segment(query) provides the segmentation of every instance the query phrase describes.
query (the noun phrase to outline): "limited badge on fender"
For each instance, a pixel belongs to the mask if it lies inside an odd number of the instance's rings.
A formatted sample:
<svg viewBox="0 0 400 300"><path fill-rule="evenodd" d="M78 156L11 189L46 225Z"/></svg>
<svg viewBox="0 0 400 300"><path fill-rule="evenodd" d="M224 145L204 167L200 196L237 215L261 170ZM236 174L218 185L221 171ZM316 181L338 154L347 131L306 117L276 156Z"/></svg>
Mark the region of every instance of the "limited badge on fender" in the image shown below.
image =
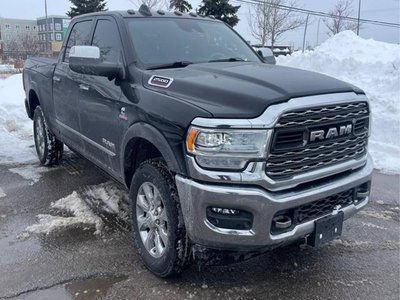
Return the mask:
<svg viewBox="0 0 400 300"><path fill-rule="evenodd" d="M150 85L164 88L168 88L172 83L173 82L173 78L164 77L162 76L154 75L149 79L148 84Z"/></svg>

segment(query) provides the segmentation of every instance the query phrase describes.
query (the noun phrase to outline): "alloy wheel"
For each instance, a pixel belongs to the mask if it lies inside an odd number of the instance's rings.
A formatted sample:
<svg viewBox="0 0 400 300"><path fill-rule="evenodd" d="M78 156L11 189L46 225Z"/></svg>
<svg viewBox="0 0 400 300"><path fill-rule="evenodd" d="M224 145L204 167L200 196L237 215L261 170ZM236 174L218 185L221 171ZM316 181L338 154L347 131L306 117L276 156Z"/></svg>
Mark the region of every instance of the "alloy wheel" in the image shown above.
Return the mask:
<svg viewBox="0 0 400 300"><path fill-rule="evenodd" d="M44 153L45 147L45 134L44 125L42 120L38 119L35 125L35 136L37 149L39 153L40 157L42 157Z"/></svg>
<svg viewBox="0 0 400 300"><path fill-rule="evenodd" d="M144 182L139 188L136 201L136 217L140 236L144 246L152 257L159 258L164 254L168 244L168 222L164 204L159 191L155 185L149 182Z"/></svg>

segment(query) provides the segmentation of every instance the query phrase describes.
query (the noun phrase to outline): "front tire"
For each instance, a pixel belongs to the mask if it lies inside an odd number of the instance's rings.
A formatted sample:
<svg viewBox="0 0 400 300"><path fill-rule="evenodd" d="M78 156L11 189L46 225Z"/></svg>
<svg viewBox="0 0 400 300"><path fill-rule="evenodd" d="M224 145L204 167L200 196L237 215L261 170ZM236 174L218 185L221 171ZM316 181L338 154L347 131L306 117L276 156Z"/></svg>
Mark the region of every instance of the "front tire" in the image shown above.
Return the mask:
<svg viewBox="0 0 400 300"><path fill-rule="evenodd" d="M58 164L62 157L63 153L63 143L58 140L55 136L49 129L45 120L43 112L40 106L37 106L34 111L33 126L35 146L38 157L41 164L45 166L50 166L56 164Z"/></svg>
<svg viewBox="0 0 400 300"><path fill-rule="evenodd" d="M168 277L180 273L183 268L188 264L190 257L190 245L185 230L181 214L178 195L172 176L162 160L150 160L141 164L134 174L129 192L131 208L132 231L136 247L141 258L146 267L157 276L164 277Z"/></svg>

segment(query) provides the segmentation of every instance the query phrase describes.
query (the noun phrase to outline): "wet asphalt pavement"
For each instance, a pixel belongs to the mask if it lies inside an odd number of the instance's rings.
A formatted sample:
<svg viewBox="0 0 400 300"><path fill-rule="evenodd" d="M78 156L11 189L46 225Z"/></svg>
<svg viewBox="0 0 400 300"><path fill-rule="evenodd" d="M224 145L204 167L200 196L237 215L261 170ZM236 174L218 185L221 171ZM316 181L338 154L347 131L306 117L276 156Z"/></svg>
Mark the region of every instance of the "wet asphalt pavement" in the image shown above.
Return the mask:
<svg viewBox="0 0 400 300"><path fill-rule="evenodd" d="M129 229L121 222L106 220L106 226L100 235L94 235L92 230L84 230L80 227L56 231L47 235L35 235L19 238L27 226L37 223L37 215L51 213L51 203L72 193L110 180L89 162L70 153L60 166L42 173L40 179L36 183L8 170L26 165L0 165L0 298L37 299L194 299L228 298L239 299L399 299L400 288L399 197L399 176L387 176L375 172L370 203L364 211L344 223L343 237L320 248L313 248L296 245L275 250L247 261L232 265L215 267L190 267L180 277L168 280L156 278L146 270L132 246ZM101 218L108 219L100 211ZM29 164L38 167L36 162Z"/></svg>

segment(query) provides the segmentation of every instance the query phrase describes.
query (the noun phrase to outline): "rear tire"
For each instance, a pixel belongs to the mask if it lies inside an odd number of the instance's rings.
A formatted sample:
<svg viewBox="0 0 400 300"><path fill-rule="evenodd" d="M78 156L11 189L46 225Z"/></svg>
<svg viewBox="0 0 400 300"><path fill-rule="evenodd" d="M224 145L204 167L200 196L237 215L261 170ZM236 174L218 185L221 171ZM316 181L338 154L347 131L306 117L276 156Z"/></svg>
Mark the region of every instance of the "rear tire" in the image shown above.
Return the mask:
<svg viewBox="0 0 400 300"><path fill-rule="evenodd" d="M34 113L33 122L33 126L35 146L38 157L41 164L45 166L50 166L56 164L58 164L62 157L63 153L63 143L58 140L51 132L48 127L42 110L40 106L36 106Z"/></svg>
<svg viewBox="0 0 400 300"><path fill-rule="evenodd" d="M129 194L131 207L130 211L131 213L132 229L135 245L144 264L151 272L160 277L169 277L180 273L183 268L188 265L190 258L190 243L185 231L184 223L182 218L179 199L173 177L162 160L149 160L144 162L139 166L134 175L132 181Z"/></svg>

